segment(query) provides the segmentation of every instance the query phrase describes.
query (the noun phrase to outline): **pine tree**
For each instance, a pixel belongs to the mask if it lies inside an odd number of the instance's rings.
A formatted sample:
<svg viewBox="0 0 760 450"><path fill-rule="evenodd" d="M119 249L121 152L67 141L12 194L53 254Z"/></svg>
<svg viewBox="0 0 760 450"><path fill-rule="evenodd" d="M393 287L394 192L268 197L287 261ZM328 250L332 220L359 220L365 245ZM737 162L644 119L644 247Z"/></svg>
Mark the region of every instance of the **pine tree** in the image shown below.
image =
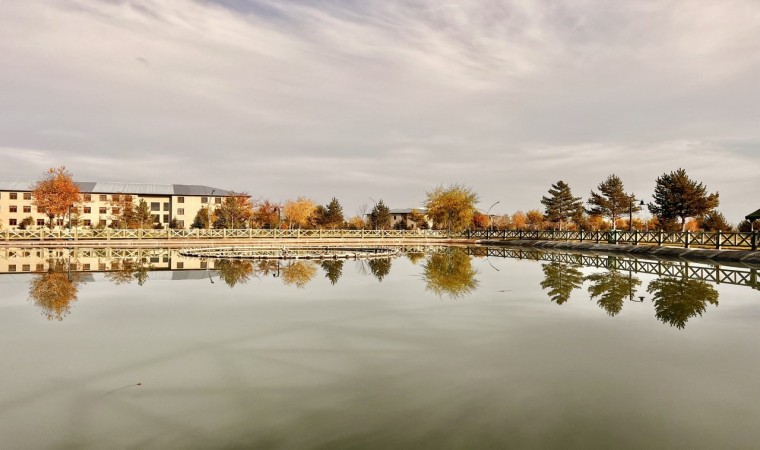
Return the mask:
<svg viewBox="0 0 760 450"><path fill-rule="evenodd" d="M331 201L327 204L326 212L324 217L325 225L333 229L342 226L344 219L343 211L342 207L338 201L334 196Z"/></svg>
<svg viewBox="0 0 760 450"><path fill-rule="evenodd" d="M637 212L641 210L640 206L635 204L635 196L625 192L622 180L617 175L612 174L604 181L598 185L599 193L592 191L588 203L592 206L588 210L589 215L597 215L610 218L612 222L613 229L616 229L617 219L627 212Z"/></svg>
<svg viewBox="0 0 760 450"><path fill-rule="evenodd" d="M139 203L135 211L135 221L139 227L144 228L152 228L154 223L153 218L151 212L147 203L144 199L140 199Z"/></svg>
<svg viewBox="0 0 760 450"><path fill-rule="evenodd" d="M559 223L559 229L562 230L562 221L566 222L573 218L579 218L583 212L582 202L580 197L573 197L570 186L561 180L552 185L548 192L549 196L542 197L541 202L545 207L545 217L547 221Z"/></svg>
<svg viewBox="0 0 760 450"><path fill-rule="evenodd" d="M701 221L702 226L705 231L732 231L733 227L729 224L723 214L716 210L712 210L703 217Z"/></svg>
<svg viewBox="0 0 760 450"><path fill-rule="evenodd" d="M690 179L683 168L678 170L661 176L656 181L654 196L654 202L648 204L649 211L662 222L676 219L680 219L682 232L685 228L686 219L690 217L700 217L719 205L719 193L708 194L704 185Z"/></svg>
<svg viewBox="0 0 760 450"><path fill-rule="evenodd" d="M392 220L390 210L384 203L381 198L375 206L370 214L370 224L373 229L389 229L391 225Z"/></svg>

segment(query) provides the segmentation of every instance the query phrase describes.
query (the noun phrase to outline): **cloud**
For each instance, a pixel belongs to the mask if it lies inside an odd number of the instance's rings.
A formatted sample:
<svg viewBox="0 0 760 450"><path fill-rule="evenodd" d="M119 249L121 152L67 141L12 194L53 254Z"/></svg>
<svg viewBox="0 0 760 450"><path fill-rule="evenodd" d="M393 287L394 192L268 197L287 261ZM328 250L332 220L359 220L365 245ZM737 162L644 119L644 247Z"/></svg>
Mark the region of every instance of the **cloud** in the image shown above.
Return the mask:
<svg viewBox="0 0 760 450"><path fill-rule="evenodd" d="M621 175L629 188L646 196L658 175L682 166L722 196L723 209L732 219L758 207L746 193L758 187L755 180L760 164L760 92L756 81L760 72L760 5L751 0L609 4L602 0L563 3L519 0L458 2L369 0L361 2L136 0L129 2L53 0L36 2L10 1L0 6L0 53L5 69L0 74L0 148L17 149L38 157L8 156L0 171L0 177L35 177L47 167L65 164L81 179L212 184L275 199L305 194L323 202L336 195L349 211L373 195L399 207L419 204L426 190L440 183L463 182L479 190L485 203L500 200L504 210L534 208L551 183L563 178L582 196L611 172Z"/></svg>

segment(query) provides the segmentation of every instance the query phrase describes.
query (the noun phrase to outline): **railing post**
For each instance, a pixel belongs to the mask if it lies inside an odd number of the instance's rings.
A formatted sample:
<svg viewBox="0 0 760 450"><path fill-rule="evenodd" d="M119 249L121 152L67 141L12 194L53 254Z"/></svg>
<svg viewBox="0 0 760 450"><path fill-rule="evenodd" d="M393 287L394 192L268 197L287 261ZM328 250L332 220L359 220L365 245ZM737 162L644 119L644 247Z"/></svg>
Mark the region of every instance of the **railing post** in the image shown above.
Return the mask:
<svg viewBox="0 0 760 450"><path fill-rule="evenodd" d="M4 239L5 241L9 241L10 235L9 229L8 231L7 228L4 232L5 236Z"/></svg>
<svg viewBox="0 0 760 450"><path fill-rule="evenodd" d="M687 230L684 238L685 244L685 248L687 248L688 250L690 243L690 239L691 231Z"/></svg>
<svg viewBox="0 0 760 450"><path fill-rule="evenodd" d="M633 244L636 246L638 246L639 243L638 230L634 230L633 233Z"/></svg>
<svg viewBox="0 0 760 450"><path fill-rule="evenodd" d="M751 241L751 247L752 251L757 251L758 243L758 230L757 232L756 230L752 232Z"/></svg>
<svg viewBox="0 0 760 450"><path fill-rule="evenodd" d="M40 240L43 241L44 241L44 228L40 230Z"/></svg>
<svg viewBox="0 0 760 450"><path fill-rule="evenodd" d="M518 240L522 240L522 229L521 229L519 230L518 231Z"/></svg>
<svg viewBox="0 0 760 450"><path fill-rule="evenodd" d="M716 236L716 249L720 250L721 249L722 241L722 231L720 230L718 230Z"/></svg>
<svg viewBox="0 0 760 450"><path fill-rule="evenodd" d="M663 232L662 230L658 230L657 237L657 244L658 246L662 246L663 242L662 236Z"/></svg>
<svg viewBox="0 0 760 450"><path fill-rule="evenodd" d="M171 233L171 228L167 228L167 239L170 240L172 238Z"/></svg>

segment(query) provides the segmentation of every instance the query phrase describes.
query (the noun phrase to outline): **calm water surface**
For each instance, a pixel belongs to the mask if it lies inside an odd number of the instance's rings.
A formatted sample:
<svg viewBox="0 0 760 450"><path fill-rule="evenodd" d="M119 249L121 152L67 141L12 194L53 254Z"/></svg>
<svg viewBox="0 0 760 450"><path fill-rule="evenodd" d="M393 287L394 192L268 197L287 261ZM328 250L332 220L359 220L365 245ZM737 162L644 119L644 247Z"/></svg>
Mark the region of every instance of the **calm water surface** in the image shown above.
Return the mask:
<svg viewBox="0 0 760 450"><path fill-rule="evenodd" d="M252 263L220 260L212 271L166 250L153 255L77 254L73 255L6 253L0 281L0 448L489 448L757 448L760 441L760 295L755 272L750 268L655 263L603 257L584 261L580 255L531 255L538 260L475 256L483 250L453 249L433 254L417 253L376 261ZM717 275L725 282L718 285L706 280Z"/></svg>

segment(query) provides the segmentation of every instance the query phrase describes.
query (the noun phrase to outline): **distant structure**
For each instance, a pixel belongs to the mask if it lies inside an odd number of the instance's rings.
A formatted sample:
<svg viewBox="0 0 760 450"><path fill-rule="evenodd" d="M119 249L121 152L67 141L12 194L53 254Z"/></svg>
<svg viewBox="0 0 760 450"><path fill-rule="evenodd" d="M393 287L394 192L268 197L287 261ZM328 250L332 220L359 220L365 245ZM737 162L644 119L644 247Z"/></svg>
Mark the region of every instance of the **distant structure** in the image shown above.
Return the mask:
<svg viewBox="0 0 760 450"><path fill-rule="evenodd" d="M142 199L147 203L152 215L153 226L167 227L174 218L178 228L189 228L200 208L210 206L212 211L215 206L221 205L223 198L234 195L232 191L199 185L115 183L87 182L76 182L82 195L82 203L71 213L76 215L79 226L88 227L107 227L115 220L119 212L115 202L126 197L136 204ZM27 218L32 217L31 228L47 226L48 217L35 206L31 189L33 182L8 181L0 181L0 225L4 228L17 228ZM55 225L61 226L67 225L67 219L58 218Z"/></svg>
<svg viewBox="0 0 760 450"><path fill-rule="evenodd" d="M750 222L751 228L754 232L754 222L758 220L760 220L760 209L758 209L758 210L746 216L745 219Z"/></svg>

